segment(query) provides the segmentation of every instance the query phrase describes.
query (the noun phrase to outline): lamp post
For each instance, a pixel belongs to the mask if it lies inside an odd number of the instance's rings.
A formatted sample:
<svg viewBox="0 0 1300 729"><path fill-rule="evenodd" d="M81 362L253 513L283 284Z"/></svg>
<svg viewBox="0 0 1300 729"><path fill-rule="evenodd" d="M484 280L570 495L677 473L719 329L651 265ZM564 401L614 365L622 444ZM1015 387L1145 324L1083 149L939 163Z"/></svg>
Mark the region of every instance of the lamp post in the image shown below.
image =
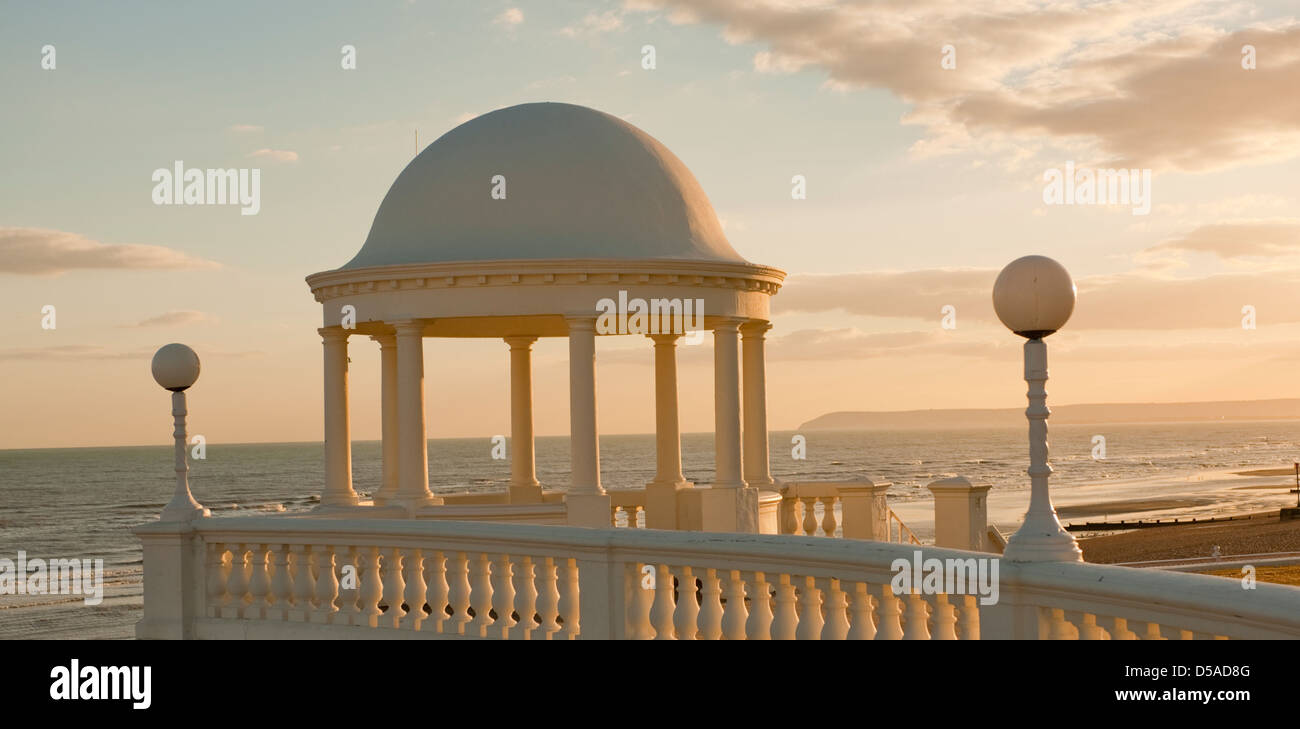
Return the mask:
<svg viewBox="0 0 1300 729"><path fill-rule="evenodd" d="M1063 327L1073 312L1076 296L1076 288L1067 270L1054 260L1043 256L1032 255L1020 258L1007 265L998 276L993 289L993 306L1000 320L1013 332L1027 339L1024 348L1024 377L1028 385L1028 406L1030 466L1028 470L1031 480L1030 503L1022 526L1008 541L1003 558L1020 562L1053 561L1082 561L1082 554L1074 538L1064 530L1051 503L1048 479L1053 470L1048 462L1047 419L1051 413L1046 404L1047 356L1044 338Z"/></svg>
<svg viewBox="0 0 1300 729"><path fill-rule="evenodd" d="M151 369L153 376L160 386L172 392L172 413L174 417L174 445L176 483L174 495L161 514L161 521L189 521L195 518L209 516L210 512L194 499L188 486L186 450L187 443L186 420L187 411L185 390L194 384L200 372L200 362L195 352L187 346L179 343L172 343L160 348L153 357Z"/></svg>

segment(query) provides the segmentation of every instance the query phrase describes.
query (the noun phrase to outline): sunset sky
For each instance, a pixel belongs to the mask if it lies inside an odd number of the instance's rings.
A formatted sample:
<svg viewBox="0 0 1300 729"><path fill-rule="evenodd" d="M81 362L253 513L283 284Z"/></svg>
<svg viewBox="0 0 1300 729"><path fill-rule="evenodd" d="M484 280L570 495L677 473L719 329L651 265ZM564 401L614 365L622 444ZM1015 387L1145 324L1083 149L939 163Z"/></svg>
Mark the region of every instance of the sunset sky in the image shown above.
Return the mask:
<svg viewBox="0 0 1300 729"><path fill-rule="evenodd" d="M998 269L1029 252L1053 256L1073 273L1080 293L1073 321L1049 340L1051 403L1160 402L1300 397L1300 24L1294 3L1257 1L1005 2L725 0L469 3L411 1L220 4L7 3L0 32L0 448L169 443L170 401L149 375L149 357L165 342L183 341L200 353L204 371L190 398L190 429L211 443L321 439L320 311L303 277L341 266L359 250L387 188L420 147L473 116L512 104L551 100L586 105L621 117L664 143L695 173L741 255L790 273L774 307L767 359L770 428L787 430L828 411L1025 406L1019 339L996 322L989 299ZM425 340L429 437L509 434L508 349L500 340ZM650 433L654 425L652 347L640 336L598 341L599 422L602 433ZM152 172L178 160L188 167L261 169L261 210L246 217L234 206L154 206ZM1151 213L1134 216L1130 205L1046 205L1044 172L1075 167L1151 169ZM568 433L567 344L548 338L535 347L536 428L541 435ZM713 430L711 346L681 348L682 430ZM379 438L379 348L361 337L351 351L354 438ZM339 67L343 45L356 46L357 70ZM792 176L807 178L807 200L791 199ZM45 305L56 306L57 329L41 328ZM940 327L945 305L957 309L956 329ZM1242 328L1243 306L1255 307L1257 328ZM645 45L655 46L656 69L641 68ZM56 68L41 68L45 45L55 46ZM1256 69L1242 68L1244 45L1255 47ZM955 49L956 68L942 68L943 46Z"/></svg>

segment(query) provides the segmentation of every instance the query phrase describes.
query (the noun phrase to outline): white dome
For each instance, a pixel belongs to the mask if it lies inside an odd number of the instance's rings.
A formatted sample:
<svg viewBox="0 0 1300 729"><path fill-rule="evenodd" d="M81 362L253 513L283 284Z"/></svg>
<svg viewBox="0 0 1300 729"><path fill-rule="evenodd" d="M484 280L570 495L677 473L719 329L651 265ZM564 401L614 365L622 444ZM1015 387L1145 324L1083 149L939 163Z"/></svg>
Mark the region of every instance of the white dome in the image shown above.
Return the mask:
<svg viewBox="0 0 1300 729"><path fill-rule="evenodd" d="M531 103L493 111L452 129L422 151L399 175L380 206L363 248L343 269L399 264L528 259L666 259L744 262L725 237L713 209L697 180L676 156L652 137L616 117L585 107L559 103ZM506 178L506 199L492 199L493 176Z"/></svg>

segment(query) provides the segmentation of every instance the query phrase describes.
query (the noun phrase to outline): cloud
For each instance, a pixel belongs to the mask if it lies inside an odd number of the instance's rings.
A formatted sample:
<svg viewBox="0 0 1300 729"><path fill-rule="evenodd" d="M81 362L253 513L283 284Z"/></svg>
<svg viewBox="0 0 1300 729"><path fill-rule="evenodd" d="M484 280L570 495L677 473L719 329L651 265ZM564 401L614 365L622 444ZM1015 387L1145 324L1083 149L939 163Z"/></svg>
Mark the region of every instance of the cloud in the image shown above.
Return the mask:
<svg viewBox="0 0 1300 729"><path fill-rule="evenodd" d="M601 34L623 29L622 12L615 10L611 10L601 13L587 13L580 22L560 29L561 34L570 37Z"/></svg>
<svg viewBox="0 0 1300 729"><path fill-rule="evenodd" d="M887 0L870 3L794 3L782 0L639 0L636 6L671 10L674 21L721 24L725 42L761 44L752 62L756 71L775 74L814 68L828 75L824 89L884 88L913 106L903 121L925 127L928 134L912 148L919 155L1006 149L1011 135L1023 146L1031 135L1062 145L1087 144L1110 165L1202 171L1242 164L1286 159L1300 155L1300 101L1293 90L1300 86L1300 25L1293 20L1272 27L1232 28L1231 17L1248 17L1242 8L1226 8L1190 0L1140 0L1102 3L1068 0L1046 4L1027 0L954 2ZM1254 45L1259 61L1255 70L1242 69L1242 46ZM956 49L956 69L941 68L941 49L948 44Z"/></svg>
<svg viewBox="0 0 1300 729"><path fill-rule="evenodd" d="M1300 220L1292 219L1277 220L1256 220L1224 222L1200 226L1185 234L1148 249L1149 252L1173 251L1183 253L1188 252L1211 253L1223 259L1237 259L1247 257L1259 257L1272 258L1300 254Z"/></svg>
<svg viewBox="0 0 1300 729"><path fill-rule="evenodd" d="M298 161L299 157L298 153L294 151L282 150L277 150L264 148L255 151L246 156L253 158L259 158L270 159L279 162L294 162Z"/></svg>
<svg viewBox="0 0 1300 729"><path fill-rule="evenodd" d="M134 324L122 325L124 327L137 328L185 326L203 323L215 323L215 318L202 312L193 310L178 310L167 312L157 316L148 318Z"/></svg>
<svg viewBox="0 0 1300 729"><path fill-rule="evenodd" d="M1207 329L1240 330L1244 306L1254 306L1259 329L1269 325L1300 322L1300 306L1296 305L1300 282L1300 269L1273 269L1267 271L1217 274L1196 278L1180 278L1141 272L1077 278L1078 301L1067 331L1094 329L1125 330ZM954 305L959 328L966 321L1000 326L990 300L997 269L930 269L906 272L873 272L838 274L792 274L772 304L778 314L842 312L862 316L939 321L943 305Z"/></svg>
<svg viewBox="0 0 1300 729"><path fill-rule="evenodd" d="M154 356L156 349L113 350L97 345L61 345L57 346L0 349L0 361L74 361L97 360L148 360ZM226 351L198 347L202 358L214 357L244 359L263 356L264 352L258 350L236 351Z"/></svg>
<svg viewBox="0 0 1300 729"><path fill-rule="evenodd" d="M236 133L257 133L263 131L263 127L259 125L241 124L233 125L227 130Z"/></svg>
<svg viewBox="0 0 1300 729"><path fill-rule="evenodd" d="M524 21L524 16L522 12L519 8L509 8L494 18L493 23L512 27L520 24Z"/></svg>
<svg viewBox="0 0 1300 729"><path fill-rule="evenodd" d="M73 270L96 269L141 270L196 270L221 268L217 263L193 257L181 252L161 246L131 244L123 245L105 244L74 233L36 228L0 227L0 273L31 275L57 275Z"/></svg>

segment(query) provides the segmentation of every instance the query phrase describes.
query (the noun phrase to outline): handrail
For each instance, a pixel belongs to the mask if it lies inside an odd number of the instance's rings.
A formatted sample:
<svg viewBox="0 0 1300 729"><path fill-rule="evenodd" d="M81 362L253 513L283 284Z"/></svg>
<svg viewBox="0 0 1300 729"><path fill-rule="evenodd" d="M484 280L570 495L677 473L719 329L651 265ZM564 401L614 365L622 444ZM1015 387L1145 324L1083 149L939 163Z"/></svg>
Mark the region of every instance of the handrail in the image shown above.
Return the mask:
<svg viewBox="0 0 1300 729"><path fill-rule="evenodd" d="M890 542L905 543L915 545L922 545L922 543L910 529L906 526L898 515L891 509L889 509L889 519L891 524L890 533ZM894 533L893 524L897 524L898 530L898 539L893 538ZM907 541L904 542L903 536L907 536Z"/></svg>

